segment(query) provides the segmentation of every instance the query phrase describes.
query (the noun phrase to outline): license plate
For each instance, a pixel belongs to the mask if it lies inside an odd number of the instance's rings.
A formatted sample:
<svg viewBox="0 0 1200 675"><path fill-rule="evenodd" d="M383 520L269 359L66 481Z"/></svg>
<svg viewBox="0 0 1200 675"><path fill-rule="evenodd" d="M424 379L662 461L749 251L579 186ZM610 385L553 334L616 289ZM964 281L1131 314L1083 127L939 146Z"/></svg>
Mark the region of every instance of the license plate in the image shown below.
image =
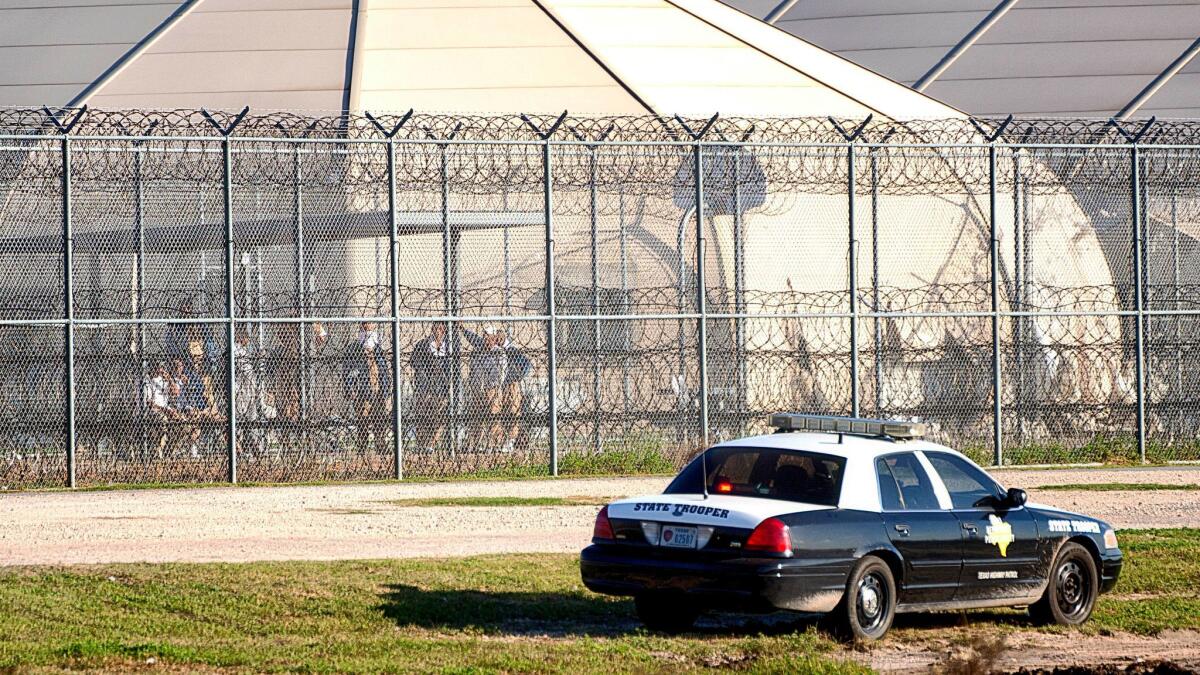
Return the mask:
<svg viewBox="0 0 1200 675"><path fill-rule="evenodd" d="M697 538L697 528L693 527L663 526L660 540L660 545L666 547L685 548L692 549L696 548Z"/></svg>

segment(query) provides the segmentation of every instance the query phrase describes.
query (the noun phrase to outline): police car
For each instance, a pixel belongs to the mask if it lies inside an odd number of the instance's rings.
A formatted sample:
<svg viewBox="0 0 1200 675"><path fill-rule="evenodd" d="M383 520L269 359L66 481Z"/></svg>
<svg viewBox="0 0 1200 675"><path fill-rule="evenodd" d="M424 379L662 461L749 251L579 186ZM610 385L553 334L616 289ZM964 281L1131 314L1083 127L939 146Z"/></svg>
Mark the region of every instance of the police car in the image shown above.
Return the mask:
<svg viewBox="0 0 1200 675"><path fill-rule="evenodd" d="M926 427L919 423L779 413L770 418L777 433L734 440L711 447L688 464L661 494L620 500L603 507L596 518L592 545L581 552L582 582L594 592L633 597L639 618L648 628L672 632L688 629L705 610L764 612L783 610L826 614L827 623L855 641L879 639L888 631L897 612L1024 606L1038 622L1076 625L1088 620L1099 594L1114 587L1123 563L1115 532L1107 522L1027 502L1023 489L1005 489L963 454L922 439Z"/></svg>

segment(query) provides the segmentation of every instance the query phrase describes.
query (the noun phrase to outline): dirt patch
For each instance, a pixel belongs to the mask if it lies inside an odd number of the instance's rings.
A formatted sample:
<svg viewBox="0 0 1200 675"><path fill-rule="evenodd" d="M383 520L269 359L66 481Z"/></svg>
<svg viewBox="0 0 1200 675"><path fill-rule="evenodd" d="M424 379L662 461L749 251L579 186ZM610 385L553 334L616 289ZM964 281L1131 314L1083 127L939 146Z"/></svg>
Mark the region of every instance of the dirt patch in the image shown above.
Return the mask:
<svg viewBox="0 0 1200 675"><path fill-rule="evenodd" d="M1198 672L1194 669L1185 667L1173 662L1156 660L1132 664L1123 667L1115 664L1092 666L1070 666L1066 667L1022 669L1015 671L1012 675L1189 675Z"/></svg>
<svg viewBox="0 0 1200 675"><path fill-rule="evenodd" d="M397 506L443 500L512 497L515 504L531 497L602 501L619 496L662 492L668 477L618 478L479 482L257 487L84 492L32 492L0 495L0 565L77 564L116 562L186 562L308 559L312 560L448 556L514 552L576 552L589 542L596 505ZM1165 469L1119 469L997 470L995 475L1005 483L1030 488L1032 500L1106 519L1120 528L1200 527L1200 502L1193 493L1170 491L1037 491L1037 485L1092 482L1200 484L1200 466Z"/></svg>
<svg viewBox="0 0 1200 675"><path fill-rule="evenodd" d="M1109 635L1086 635L1076 632L1055 633L1035 631L1009 632L997 638L994 627L976 626L951 632L937 631L910 640L911 634L895 635L855 655L855 659L883 672L898 673L917 673L938 672L947 674L1000 672L1045 673L1163 673L1194 672L1200 668L1200 633L1192 631L1168 631L1155 636L1143 636L1121 633ZM1003 640L994 650L996 640Z"/></svg>

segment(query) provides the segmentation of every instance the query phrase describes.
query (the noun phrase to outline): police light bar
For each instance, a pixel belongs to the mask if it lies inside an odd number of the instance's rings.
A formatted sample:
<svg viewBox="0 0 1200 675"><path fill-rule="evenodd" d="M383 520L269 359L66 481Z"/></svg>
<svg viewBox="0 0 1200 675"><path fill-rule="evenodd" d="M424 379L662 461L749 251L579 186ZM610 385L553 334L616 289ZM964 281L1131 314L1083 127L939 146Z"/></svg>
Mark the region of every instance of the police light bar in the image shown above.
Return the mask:
<svg viewBox="0 0 1200 675"><path fill-rule="evenodd" d="M778 413L770 416L770 425L782 431L808 431L869 436L888 437L899 440L909 440L923 437L926 433L925 423L886 420L789 413Z"/></svg>

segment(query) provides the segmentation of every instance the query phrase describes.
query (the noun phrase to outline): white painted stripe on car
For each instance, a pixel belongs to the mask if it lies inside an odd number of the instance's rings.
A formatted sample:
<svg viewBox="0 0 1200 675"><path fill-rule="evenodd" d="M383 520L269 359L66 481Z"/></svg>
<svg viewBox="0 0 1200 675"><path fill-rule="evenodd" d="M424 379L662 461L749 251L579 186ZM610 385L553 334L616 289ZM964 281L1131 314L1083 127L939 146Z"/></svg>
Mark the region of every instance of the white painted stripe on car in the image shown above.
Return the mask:
<svg viewBox="0 0 1200 675"><path fill-rule="evenodd" d="M792 513L832 509L834 507L771 499L724 495L711 495L706 499L702 494L659 494L624 499L613 502L608 507L608 515L612 518L687 524L710 525L752 529L767 518Z"/></svg>

